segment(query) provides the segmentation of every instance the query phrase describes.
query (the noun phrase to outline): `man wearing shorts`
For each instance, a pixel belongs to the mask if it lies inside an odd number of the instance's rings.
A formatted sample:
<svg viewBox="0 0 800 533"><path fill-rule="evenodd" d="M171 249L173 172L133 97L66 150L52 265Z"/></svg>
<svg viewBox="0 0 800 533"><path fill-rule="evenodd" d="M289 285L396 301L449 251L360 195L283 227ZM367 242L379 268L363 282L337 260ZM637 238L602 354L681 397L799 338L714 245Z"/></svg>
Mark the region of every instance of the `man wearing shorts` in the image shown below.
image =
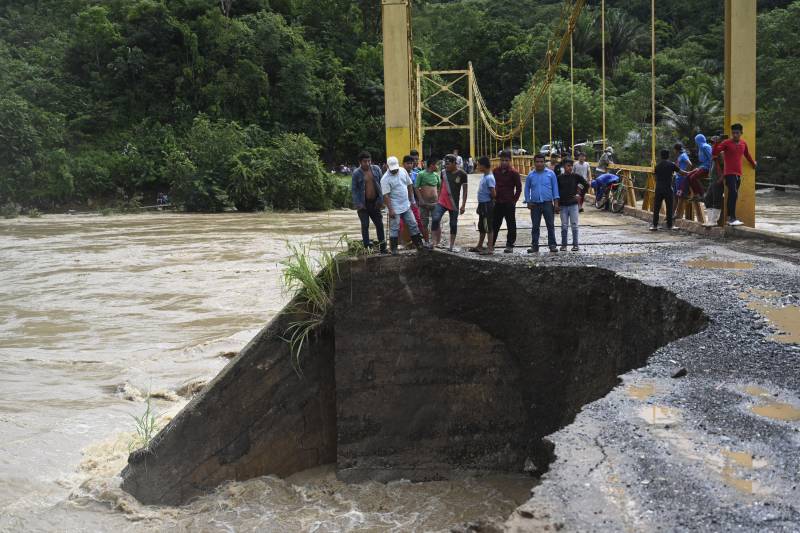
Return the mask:
<svg viewBox="0 0 800 533"><path fill-rule="evenodd" d="M494 208L494 202L496 198L496 185L495 178L491 171L491 161L485 156L478 159L478 170L482 175L478 189L478 206L477 213L479 217L478 227L479 231L479 239L477 247L470 249L483 255L493 255L494 249L493 229L494 225L492 220ZM483 244L486 238L487 248L484 249Z"/></svg>
<svg viewBox="0 0 800 533"><path fill-rule="evenodd" d="M441 188L432 220L433 244L437 247L441 241L441 221L445 213L449 214L450 234L449 250L453 251L457 234L458 218L459 214L463 214L465 210L468 190L467 185L468 178L466 173L458 168L456 162L456 156L449 154L444 159L445 170L443 171Z"/></svg>

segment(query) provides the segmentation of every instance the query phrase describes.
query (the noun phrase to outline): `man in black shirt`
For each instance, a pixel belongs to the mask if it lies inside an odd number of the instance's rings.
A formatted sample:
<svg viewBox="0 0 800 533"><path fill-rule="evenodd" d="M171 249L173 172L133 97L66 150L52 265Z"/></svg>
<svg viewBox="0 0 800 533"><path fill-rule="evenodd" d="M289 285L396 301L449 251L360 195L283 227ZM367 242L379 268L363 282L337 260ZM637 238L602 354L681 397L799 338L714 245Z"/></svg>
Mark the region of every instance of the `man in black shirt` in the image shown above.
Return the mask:
<svg viewBox="0 0 800 533"><path fill-rule="evenodd" d="M653 222L649 229L652 231L657 231L662 202L666 202L667 229L673 229L673 192L672 187L674 174L677 173L685 177L688 173L680 169L676 164L669 160L669 150L662 150L660 153L661 159L655 168L656 185L655 190L655 197L653 209Z"/></svg>
<svg viewBox="0 0 800 533"><path fill-rule="evenodd" d="M559 206L555 211L560 213L561 223L561 251L566 251L567 247L568 229L571 228L573 245L572 251L579 251L578 241L579 193L580 193L579 186L584 191L589 188L588 182L580 175L573 172L573 161L570 159L565 159L563 163L563 174L557 174L557 179L559 190Z"/></svg>

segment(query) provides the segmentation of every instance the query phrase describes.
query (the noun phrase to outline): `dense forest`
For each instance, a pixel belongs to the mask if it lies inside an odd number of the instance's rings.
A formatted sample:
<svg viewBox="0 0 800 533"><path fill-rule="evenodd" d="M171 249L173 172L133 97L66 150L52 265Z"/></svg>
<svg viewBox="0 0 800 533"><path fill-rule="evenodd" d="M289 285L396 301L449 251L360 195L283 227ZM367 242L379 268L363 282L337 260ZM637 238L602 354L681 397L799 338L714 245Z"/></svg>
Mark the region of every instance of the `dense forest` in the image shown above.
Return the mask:
<svg viewBox="0 0 800 533"><path fill-rule="evenodd" d="M0 203L51 210L72 207L135 206L165 192L186 210L323 209L348 203L347 181L335 178L327 169L353 160L360 149L369 149L377 159L384 157L380 0L34 0L25 3L0 0ZM497 112L509 110L541 62L548 38L558 23L563 2L539 0L419 0L414 3L414 55L423 68L462 68L472 60L488 105ZM657 0L659 143L689 142L698 128L707 133L720 131L723 95L723 1L699 3L692 0ZM800 0L759 0L759 158L771 181L799 181L788 162L799 127L796 72L800 72ZM649 0L607 0L608 136L624 162L638 162L649 153ZM577 138L599 137L599 23L596 2L590 1L575 34ZM569 138L569 71L563 69L553 88L554 137ZM466 142L445 136L431 139L437 148ZM544 125L548 117L541 110L536 121Z"/></svg>

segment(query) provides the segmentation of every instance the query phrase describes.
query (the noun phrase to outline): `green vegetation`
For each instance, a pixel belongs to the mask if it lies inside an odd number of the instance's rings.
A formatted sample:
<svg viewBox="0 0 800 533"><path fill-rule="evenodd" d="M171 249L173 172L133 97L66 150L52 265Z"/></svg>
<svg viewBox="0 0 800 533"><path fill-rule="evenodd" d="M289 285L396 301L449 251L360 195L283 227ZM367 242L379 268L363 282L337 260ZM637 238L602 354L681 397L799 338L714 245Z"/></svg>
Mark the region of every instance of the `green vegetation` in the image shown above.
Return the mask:
<svg viewBox="0 0 800 533"><path fill-rule="evenodd" d="M145 403L146 407L144 412L139 417L131 415L135 422L135 427L136 433L129 445L129 451L146 448L160 429L156 414L152 407L149 391Z"/></svg>
<svg viewBox="0 0 800 533"><path fill-rule="evenodd" d="M246 211L269 205L279 209L324 209L350 202L324 164L351 160L365 146L380 155L382 134L382 66L379 39L380 5L372 0L278 1L232 0L223 11L219 3L205 0L44 0L30 3L0 1L0 206L10 201L47 210L72 206L117 207L134 199L152 206L158 192L166 192L189 211L217 211L235 206Z"/></svg>
<svg viewBox="0 0 800 533"><path fill-rule="evenodd" d="M284 262L282 275L284 288L290 293L292 299L297 301L292 311L299 317L290 323L284 333L284 340L289 343L293 365L298 375L302 375L301 366L301 358L302 350L311 335L323 322L333 303L333 292L339 277L338 261L343 257L367 257L375 254L374 250L365 248L362 242L351 239L343 234L332 250L315 250L309 245L286 244L291 254Z"/></svg>
<svg viewBox="0 0 800 533"><path fill-rule="evenodd" d="M164 0L40 0L36 2L0 2L0 203L49 210L75 206L128 209L153 204L157 193L166 192L186 210L321 209L348 204L347 184L323 169L339 163L351 163L360 149L370 150L377 161L383 158L383 97L380 2L374 0ZM561 0L415 0L414 53L422 68L464 68L471 59L489 107L498 112L509 109L541 63L546 44L561 16ZM659 143L689 142L696 126L710 133L719 130L723 97L723 1L657 0ZM790 169L792 139L800 132L796 117L800 103L792 92L799 63L800 0L759 0L759 147L761 174L773 181L797 180ZM607 0L608 136L623 161L634 163L649 159L649 0ZM590 2L575 35L577 139L599 138L599 36L597 2ZM553 88L554 138L569 139L568 70L563 67ZM467 141L456 133L431 134L424 147L440 153ZM546 109L537 114L537 145L545 142Z"/></svg>
<svg viewBox="0 0 800 533"><path fill-rule="evenodd" d="M510 108L510 104L528 85L532 72L541 66L548 40L561 19L562 2L554 0L429 0L415 2L414 27L416 59L426 68L464 68L471 59L486 102L496 113ZM658 143L666 148L679 140L694 149L693 137L698 129L707 134L721 133L724 92L723 74L724 18L723 1L700 3L693 0L656 0ZM800 0L759 0L758 41L758 134L759 174L762 179L800 183L791 166L793 140L800 132L800 126L794 118L800 111L800 101L791 94L800 62ZM607 98L607 135L622 163L650 163L650 0L607 0L606 32ZM601 139L600 102L600 79L601 49L598 1L589 1L574 34L576 141ZM553 109L553 138L570 142L569 72L567 56L552 89ZM425 148L440 152L457 144L466 146L466 137L445 133L428 138ZM537 146L549 142L547 104L536 113ZM522 144L530 150L530 126Z"/></svg>
<svg viewBox="0 0 800 533"><path fill-rule="evenodd" d="M297 302L293 310L299 318L290 323L284 334L285 340L289 343L292 356L292 362L296 372L301 375L301 358L302 350L312 332L323 323L326 314L332 305L333 293L338 276L338 267L335 253L328 251L314 253L309 246L289 244L290 256L283 263L283 285Z"/></svg>

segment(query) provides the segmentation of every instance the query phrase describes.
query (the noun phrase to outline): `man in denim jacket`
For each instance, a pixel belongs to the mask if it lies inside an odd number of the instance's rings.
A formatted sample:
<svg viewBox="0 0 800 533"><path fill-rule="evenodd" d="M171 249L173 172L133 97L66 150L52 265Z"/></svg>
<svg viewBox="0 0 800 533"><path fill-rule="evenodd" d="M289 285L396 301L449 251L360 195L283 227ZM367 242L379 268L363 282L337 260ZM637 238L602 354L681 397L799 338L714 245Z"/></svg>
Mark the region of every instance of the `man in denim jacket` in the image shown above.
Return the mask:
<svg viewBox="0 0 800 533"><path fill-rule="evenodd" d="M352 173L352 197L353 205L357 212L361 223L362 239L365 248L369 249L371 245L369 233L369 224L370 218L375 226L381 253L386 253L387 249L382 218L383 196L380 182L382 174L380 168L372 163L370 152L365 151L358 155L360 166Z"/></svg>

